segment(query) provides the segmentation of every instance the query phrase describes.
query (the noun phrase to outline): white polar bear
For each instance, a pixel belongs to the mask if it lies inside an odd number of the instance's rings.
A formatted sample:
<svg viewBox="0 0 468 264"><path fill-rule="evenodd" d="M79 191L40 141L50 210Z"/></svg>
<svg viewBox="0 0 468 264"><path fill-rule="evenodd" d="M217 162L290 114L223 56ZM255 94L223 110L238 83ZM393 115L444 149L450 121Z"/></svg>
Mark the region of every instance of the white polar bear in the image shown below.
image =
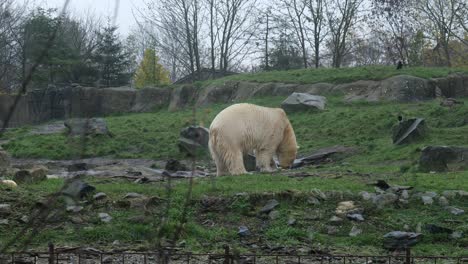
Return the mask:
<svg viewBox="0 0 468 264"><path fill-rule="evenodd" d="M210 152L216 164L218 176L227 174L236 175L246 173L243 161L243 156L249 153L256 153L256 166L262 171L273 171L270 164L274 155L278 156L281 168L287 168L291 166L297 154L297 145L294 131L283 109L279 108L270 108L244 103L229 106L220 112L211 123L210 129L209 146Z"/></svg>

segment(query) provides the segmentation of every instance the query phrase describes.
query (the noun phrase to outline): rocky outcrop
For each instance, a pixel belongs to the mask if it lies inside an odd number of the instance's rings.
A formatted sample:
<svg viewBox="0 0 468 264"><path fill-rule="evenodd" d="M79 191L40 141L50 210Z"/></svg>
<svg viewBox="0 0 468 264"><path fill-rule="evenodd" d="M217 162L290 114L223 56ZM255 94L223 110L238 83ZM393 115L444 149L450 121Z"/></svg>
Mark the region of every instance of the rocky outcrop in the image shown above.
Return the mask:
<svg viewBox="0 0 468 264"><path fill-rule="evenodd" d="M466 147L435 146L428 146L422 150L419 162L419 166L420 170L425 172L434 171L442 172L445 171L455 171L464 170L468 169L468 148Z"/></svg>
<svg viewBox="0 0 468 264"><path fill-rule="evenodd" d="M301 111L314 110L325 110L326 98L322 96L313 95L306 93L298 93L294 92L287 98L282 102L281 107L287 112Z"/></svg>
<svg viewBox="0 0 468 264"><path fill-rule="evenodd" d="M35 124L53 119L62 119L74 117L93 117L126 112L145 112L168 107L170 111L175 111L190 105L205 106L216 103L227 103L240 102L253 97L276 96L288 96L294 92L319 95L336 94L344 95L346 101L364 100L369 101L380 101L385 100L403 102L408 102L432 99L439 95L447 97L459 97L468 96L468 74L452 74L444 78L425 79L404 75L395 76L381 81L366 80L337 85L327 83L305 84L273 83L258 83L243 81L218 81L205 87L200 87L189 84L175 87L159 88L148 88L137 90L128 87L106 88L98 88L74 86L60 89L30 90L27 94L20 97L19 103L9 123L9 127L31 124ZM0 94L0 124L6 117L15 99L15 95Z"/></svg>

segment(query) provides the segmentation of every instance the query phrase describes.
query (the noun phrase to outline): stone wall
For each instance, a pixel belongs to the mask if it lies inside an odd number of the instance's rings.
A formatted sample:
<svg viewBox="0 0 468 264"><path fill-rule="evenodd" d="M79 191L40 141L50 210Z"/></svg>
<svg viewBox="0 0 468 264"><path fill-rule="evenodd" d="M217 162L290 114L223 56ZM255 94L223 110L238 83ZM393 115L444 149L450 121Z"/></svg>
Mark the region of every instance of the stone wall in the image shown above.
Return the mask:
<svg viewBox="0 0 468 264"><path fill-rule="evenodd" d="M29 124L35 124L54 119L64 119L70 117L91 117L130 112L147 112L167 107L170 111L177 111L189 105L205 106L215 103L226 103L241 102L253 97L268 96L287 96L293 92L305 92L318 95L326 95L331 93L344 95L346 101L364 100L369 101L387 101L410 102L433 99L438 95L449 97L468 97L468 74L453 74L443 78L424 79L405 75L396 76L380 81L366 80L343 84L318 83L314 84L259 83L240 81L229 81L200 88L189 84L178 86L174 88L149 88L138 90L126 87L108 88L72 87L60 89L34 90L21 97L8 127L14 127ZM0 125L5 119L8 112L15 99L14 95L0 94Z"/></svg>

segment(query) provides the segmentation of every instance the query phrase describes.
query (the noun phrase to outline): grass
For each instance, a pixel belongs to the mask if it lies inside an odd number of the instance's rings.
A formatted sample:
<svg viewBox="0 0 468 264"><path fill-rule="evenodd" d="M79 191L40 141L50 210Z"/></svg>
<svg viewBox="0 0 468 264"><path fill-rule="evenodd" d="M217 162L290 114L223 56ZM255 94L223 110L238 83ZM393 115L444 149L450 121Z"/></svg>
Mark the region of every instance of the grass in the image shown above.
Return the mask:
<svg viewBox="0 0 468 264"><path fill-rule="evenodd" d="M308 167L301 170L317 175L303 178L291 178L281 174L252 174L235 177L218 177L214 182L210 179L194 179L193 198L188 209L187 222L183 226L178 245L194 252L222 252L221 244L228 243L241 252L255 252L236 235L239 225L246 225L254 233L253 242L263 245L309 248L337 253L388 254L381 246L383 233L402 229L406 225L413 231L418 225L435 224L468 233L468 214L453 216L436 203L425 207L416 197L407 205L378 209L358 196L359 191L373 191L372 183L381 178L392 185L412 185L415 192L467 189L468 183L468 172L419 173L417 163L421 149L428 145L449 145L468 146L468 127L465 123L468 110L468 100L463 98L464 104L451 108L443 108L435 101L408 104L398 103L368 103L364 102L344 103L340 97L328 97L327 110L320 112L300 112L288 114L296 133L302 156L318 148L339 145L355 147L359 153L341 161L317 167ZM116 240L133 249L147 249L154 245L158 227L166 239L171 239L180 222L188 186L188 181L174 181L170 197L166 196L166 183L139 184L116 179L89 178L85 180L108 195L108 202L87 204L84 211L76 215L64 212L64 203L60 202L56 211L62 220L57 223L46 222L46 228L32 241L31 248L44 248L49 240L61 245L88 245L101 248L109 247ZM153 159L182 158L176 146L179 130L192 122L192 111L169 112L162 110L156 112L105 117L113 137L87 137L86 156L110 156L118 158L146 158ZM65 134L47 135L30 135L31 126L7 131L3 139L11 140L3 147L15 157L34 158L69 159L78 156L79 138L68 138ZM0 227L0 245L12 237L22 225L16 220L32 211L36 202L60 188L64 180L56 179L34 184L27 184L10 191L0 188L0 202L13 203L14 213L9 217L13 224ZM414 247L413 253L421 255L464 255L468 244L468 237L455 240L445 235L429 234L423 230L424 239ZM400 113L405 117L424 117L429 128L427 137L410 145L394 146L391 141L391 129ZM334 236L327 234L328 219L333 215L338 201L353 200L365 209L366 221L357 224L345 219ZM171 205L167 215L167 222L161 223L159 218L165 211L165 201L149 209L119 207L118 203L128 191L169 199ZM273 220L257 216L258 210L272 197L280 202L278 219ZM213 118L225 105L216 105L197 111L197 120L207 126ZM316 189L326 192L329 198L318 206L309 204L307 200ZM254 103L267 106L278 106L283 98L271 97L249 100ZM199 201L208 197L216 197L221 200L215 203L215 209L205 209ZM451 205L468 210L468 199L464 198L449 199ZM114 218L110 224L101 223L97 217L97 212L107 212ZM361 236L349 237L348 233L354 224L364 231ZM149 223L132 223L128 217L144 216ZM85 220L83 224L72 224L71 219L77 216ZM287 220L292 217L298 221L295 226L287 226ZM214 225L207 225L207 220L213 221ZM313 221L309 216L319 216Z"/></svg>
<svg viewBox="0 0 468 264"><path fill-rule="evenodd" d="M215 80L202 82L201 85L214 84L219 84L228 81L237 81L272 82L308 84L324 82L337 84L361 80L381 80L398 75L409 75L424 78L431 78L444 77L451 73L461 72L468 73L468 68L418 67L406 67L401 70L396 70L396 68L391 66L374 66L370 67L363 67L341 68L335 69L325 68L313 69L315 68L283 71L269 71L250 74L242 74L234 75Z"/></svg>

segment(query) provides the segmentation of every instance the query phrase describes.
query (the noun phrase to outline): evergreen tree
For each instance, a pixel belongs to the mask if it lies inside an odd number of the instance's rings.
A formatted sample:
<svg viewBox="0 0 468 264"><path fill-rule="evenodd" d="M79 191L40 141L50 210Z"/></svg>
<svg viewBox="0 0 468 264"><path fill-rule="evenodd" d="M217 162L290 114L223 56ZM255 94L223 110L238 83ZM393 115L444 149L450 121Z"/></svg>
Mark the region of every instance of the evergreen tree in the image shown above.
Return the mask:
<svg viewBox="0 0 468 264"><path fill-rule="evenodd" d="M125 74L125 70L129 63L126 53L123 50L123 46L116 32L117 28L109 24L105 27L104 27L102 32L98 33L98 44L95 52L94 61L100 74L100 77L106 87L110 87L111 86L127 84L130 78L129 74Z"/></svg>
<svg viewBox="0 0 468 264"><path fill-rule="evenodd" d="M159 63L159 58L156 54L155 50L149 48L145 50L143 59L140 64L136 72L135 77L135 88L142 88L148 86L155 86L163 84L169 84L170 82L169 72Z"/></svg>

